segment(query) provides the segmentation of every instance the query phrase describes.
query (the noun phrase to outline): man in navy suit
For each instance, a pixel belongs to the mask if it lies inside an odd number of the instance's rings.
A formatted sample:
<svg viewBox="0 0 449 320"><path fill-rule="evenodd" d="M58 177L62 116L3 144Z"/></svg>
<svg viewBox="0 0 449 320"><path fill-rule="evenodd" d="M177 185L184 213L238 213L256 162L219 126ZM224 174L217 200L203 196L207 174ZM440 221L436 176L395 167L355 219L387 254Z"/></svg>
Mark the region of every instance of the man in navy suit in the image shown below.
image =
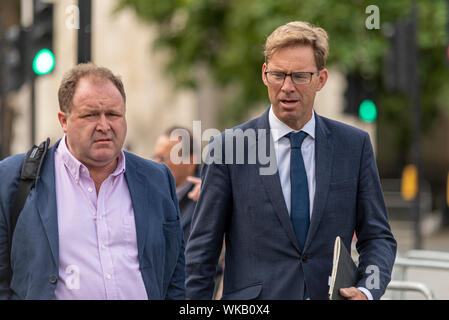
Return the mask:
<svg viewBox="0 0 449 320"><path fill-rule="evenodd" d="M109 70L90 64L80 64L69 71L62 81L58 94L60 109L58 117L65 135L47 153L35 186L30 192L12 233L10 213L18 186L21 168L25 157L23 154L10 157L0 163L0 299L185 299L184 244L174 180L167 166L143 159L122 149L127 129L125 113L126 97L122 81Z"/></svg>
<svg viewBox="0 0 449 320"><path fill-rule="evenodd" d="M357 249L359 253L358 280L353 287L340 289L340 293L348 299L380 299L390 280L396 252L396 242L390 229L373 150L367 133L355 128L320 116L313 110L315 95L325 85L328 75L325 64L328 53L327 33L322 29L303 22L292 22L276 29L267 39L265 46L265 62L262 68L262 80L267 87L271 106L263 115L215 137L210 145L210 156L202 170L202 188L193 218L190 237L186 250L186 298L191 299L211 299L214 273L224 235L226 247L223 299L328 299L329 282L332 266L333 247L336 236L340 236L346 248L350 249L354 231L357 236Z"/></svg>

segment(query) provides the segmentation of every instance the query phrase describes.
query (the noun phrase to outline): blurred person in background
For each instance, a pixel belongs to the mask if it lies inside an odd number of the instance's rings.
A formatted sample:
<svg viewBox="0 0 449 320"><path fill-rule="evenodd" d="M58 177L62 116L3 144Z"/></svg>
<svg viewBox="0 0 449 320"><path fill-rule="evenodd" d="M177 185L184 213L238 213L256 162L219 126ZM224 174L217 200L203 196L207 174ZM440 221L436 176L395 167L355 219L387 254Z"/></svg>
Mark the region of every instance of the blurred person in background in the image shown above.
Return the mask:
<svg viewBox="0 0 449 320"><path fill-rule="evenodd" d="M154 153L153 160L166 164L170 170L175 180L176 186L176 190L181 216L181 222L184 234L184 239L186 243L189 236L192 217L199 195L201 186L200 171L201 167L196 162L194 158L194 141L192 133L189 129L179 126L174 126L169 128L157 138L154 149ZM174 147L179 151L172 156L178 159L171 159L171 154ZM177 135L172 139L170 138L172 134ZM185 142L181 137L188 137ZM183 136L176 133L183 133Z"/></svg>
<svg viewBox="0 0 449 320"><path fill-rule="evenodd" d="M266 87L271 105L262 116L229 130L214 138L210 145L213 151L212 158L221 151L221 161L211 161L202 165L202 189L193 217L191 233L186 249L186 299L211 299L213 292L213 276L224 236L226 244L223 299L328 299L329 279L332 268L334 241L338 235L348 250L355 230L357 237L357 249L359 253L358 278L354 286L340 289L340 294L349 300L380 299L390 280L396 253L396 242L391 232L374 154L368 134L361 130L320 116L313 110L316 93L324 87L329 75L325 65L328 54L328 40L326 31L305 22L291 22L278 28L267 38L261 76ZM230 163L224 160L230 150L236 152L236 137L229 146L226 142L230 132L248 132L256 132L258 141L266 141L261 145L248 142L241 158L249 159L253 152L269 153L270 162L276 164L274 174L262 174L265 165L260 158L252 163ZM375 284L370 283L374 266L377 271Z"/></svg>
<svg viewBox="0 0 449 320"><path fill-rule="evenodd" d="M192 133L189 129L181 126L174 126L169 128L157 138L155 146L153 160L167 164L175 179L176 185L176 191L178 199L185 242L188 242L190 231L192 218L197 201L199 197L201 188L200 169L200 164L197 164L194 153L194 141ZM215 287L213 297L217 299L221 298L222 286L222 277L224 265L224 254L225 250L224 243L216 271L215 280Z"/></svg>
<svg viewBox="0 0 449 320"><path fill-rule="evenodd" d="M71 69L63 78L58 93L60 109L58 116L64 135L47 152L41 171L20 215L12 236L10 215L25 154L15 155L0 162L0 175L2 179L0 189L0 299L185 299L184 245L174 180L167 166L141 158L122 149L127 130L126 115L126 97L123 82L108 69L89 64L80 64Z"/></svg>

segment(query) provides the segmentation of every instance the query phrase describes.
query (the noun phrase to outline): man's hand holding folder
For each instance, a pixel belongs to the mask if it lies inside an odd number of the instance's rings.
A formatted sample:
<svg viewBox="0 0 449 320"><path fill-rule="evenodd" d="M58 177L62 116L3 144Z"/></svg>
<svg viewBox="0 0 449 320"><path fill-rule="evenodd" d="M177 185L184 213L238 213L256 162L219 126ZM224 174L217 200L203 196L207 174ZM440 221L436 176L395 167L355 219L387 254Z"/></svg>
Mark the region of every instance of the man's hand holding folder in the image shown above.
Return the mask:
<svg viewBox="0 0 449 320"><path fill-rule="evenodd" d="M340 237L337 237L335 241L334 248L333 265L332 274L330 279L329 298L332 300L340 300L344 299L353 300L368 300L368 298L362 291L355 287L357 275L357 268L350 254L342 242Z"/></svg>
<svg viewBox="0 0 449 320"><path fill-rule="evenodd" d="M361 291L358 289L354 287L351 287L347 288L340 288L339 291L341 295L349 300L368 300L367 296Z"/></svg>

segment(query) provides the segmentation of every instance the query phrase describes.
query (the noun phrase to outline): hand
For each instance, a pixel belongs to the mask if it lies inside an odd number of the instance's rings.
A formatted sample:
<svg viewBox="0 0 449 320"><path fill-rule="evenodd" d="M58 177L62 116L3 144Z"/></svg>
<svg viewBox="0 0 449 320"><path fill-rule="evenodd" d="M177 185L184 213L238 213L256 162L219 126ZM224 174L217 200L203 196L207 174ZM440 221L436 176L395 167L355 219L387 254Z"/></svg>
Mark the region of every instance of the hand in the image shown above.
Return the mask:
<svg viewBox="0 0 449 320"><path fill-rule="evenodd" d="M361 291L354 287L350 287L348 288L343 288L339 289L340 294L344 297L345 297L349 300L368 300L367 296Z"/></svg>
<svg viewBox="0 0 449 320"><path fill-rule="evenodd" d="M196 201L198 201L200 195L201 185L202 180L199 178L191 176L189 176L188 178L187 176L187 181L191 182L191 183L195 184L195 185L192 191L188 193L188 197L193 200Z"/></svg>

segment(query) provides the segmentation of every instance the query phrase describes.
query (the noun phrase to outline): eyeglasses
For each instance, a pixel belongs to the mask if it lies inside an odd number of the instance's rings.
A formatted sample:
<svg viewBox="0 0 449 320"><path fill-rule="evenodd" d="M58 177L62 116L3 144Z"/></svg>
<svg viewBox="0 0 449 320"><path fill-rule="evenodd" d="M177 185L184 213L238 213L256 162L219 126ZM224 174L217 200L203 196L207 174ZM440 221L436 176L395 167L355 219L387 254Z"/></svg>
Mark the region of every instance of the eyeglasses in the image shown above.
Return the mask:
<svg viewBox="0 0 449 320"><path fill-rule="evenodd" d="M309 84L311 81L313 74L319 74L320 72L321 71L313 72L298 72L287 74L283 72L275 71L265 71L264 74L266 75L268 83L275 85L279 85L284 83L286 77L289 76L291 77L293 83L297 85L302 85Z"/></svg>

